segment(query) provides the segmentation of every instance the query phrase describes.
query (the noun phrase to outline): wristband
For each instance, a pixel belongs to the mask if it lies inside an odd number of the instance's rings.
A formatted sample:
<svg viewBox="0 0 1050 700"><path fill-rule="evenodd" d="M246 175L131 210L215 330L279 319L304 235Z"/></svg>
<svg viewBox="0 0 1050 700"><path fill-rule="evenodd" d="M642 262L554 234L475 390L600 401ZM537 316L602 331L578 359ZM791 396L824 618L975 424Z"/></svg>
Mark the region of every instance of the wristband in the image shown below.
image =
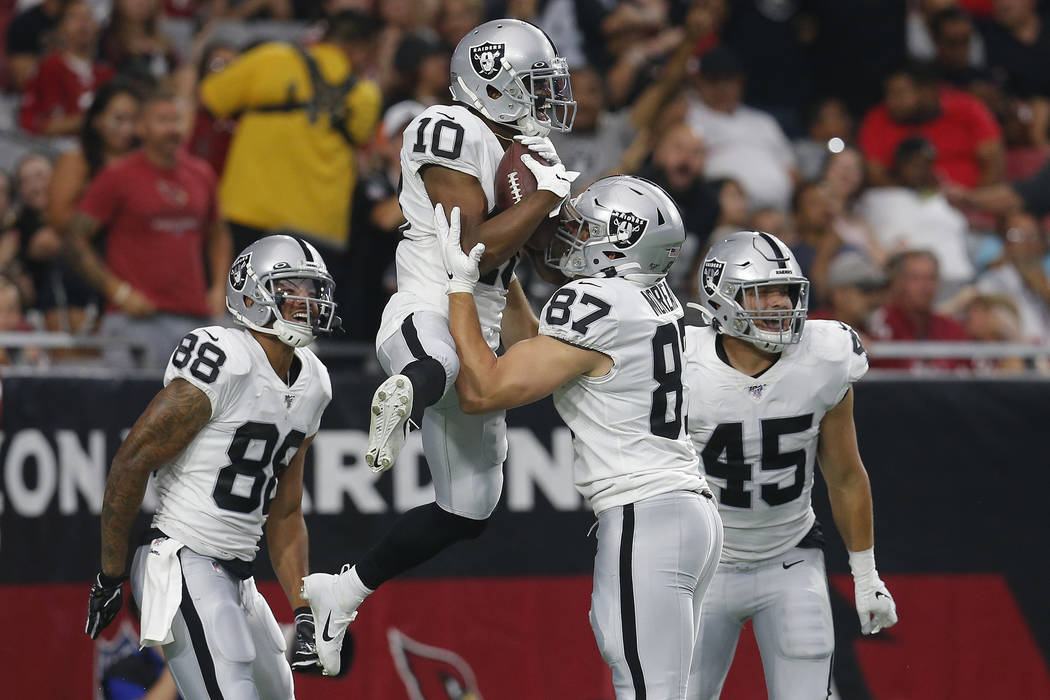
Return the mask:
<svg viewBox="0 0 1050 700"><path fill-rule="evenodd" d="M849 566L854 579L862 578L866 578L876 575L876 570L874 556L874 547L862 551L854 552L849 552Z"/></svg>
<svg viewBox="0 0 1050 700"><path fill-rule="evenodd" d="M312 615L312 610L310 606L302 606L294 609L293 614L296 619L301 615L307 614Z"/></svg>
<svg viewBox="0 0 1050 700"><path fill-rule="evenodd" d="M97 576L97 580L100 586L108 589L115 588L119 586L128 579L127 575L123 573L115 577L111 577L100 571Z"/></svg>

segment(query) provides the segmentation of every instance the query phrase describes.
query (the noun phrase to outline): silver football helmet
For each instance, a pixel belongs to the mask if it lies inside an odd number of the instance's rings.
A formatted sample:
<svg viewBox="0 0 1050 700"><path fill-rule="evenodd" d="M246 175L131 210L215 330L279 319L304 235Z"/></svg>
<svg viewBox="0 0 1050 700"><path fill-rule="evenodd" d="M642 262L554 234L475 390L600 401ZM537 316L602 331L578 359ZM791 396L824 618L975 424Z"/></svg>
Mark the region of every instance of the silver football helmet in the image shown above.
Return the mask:
<svg viewBox="0 0 1050 700"><path fill-rule="evenodd" d="M576 103L572 98L568 67L565 59L559 56L553 42L541 29L530 23L515 19L501 19L484 23L471 31L459 42L452 55L450 66L451 80L450 91L455 100L472 107L491 120L506 124L530 136L545 136L552 130L570 132L575 115Z"/></svg>
<svg viewBox="0 0 1050 700"><path fill-rule="evenodd" d="M789 248L775 237L765 232L739 231L714 244L709 251L700 270L698 283L701 311L710 318L718 331L746 341L767 352L781 352L787 345L799 342L808 310L809 284ZM786 287L786 294L769 301L770 287Z"/></svg>
<svg viewBox="0 0 1050 700"><path fill-rule="evenodd" d="M592 184L578 196L563 205L561 224L546 253L546 263L568 277L623 277L647 284L653 284L663 278L680 253L686 235L682 218L677 205L663 189L644 178L623 175L604 178Z"/></svg>
<svg viewBox="0 0 1050 700"><path fill-rule="evenodd" d="M297 347L309 345L319 335L330 333L341 324L335 313L336 304L332 299L334 282L322 258L314 246L298 237L278 234L265 237L246 247L231 265L226 288L226 307L237 321L251 329L276 336L287 345ZM292 304L293 318L285 318L281 310L284 304Z"/></svg>

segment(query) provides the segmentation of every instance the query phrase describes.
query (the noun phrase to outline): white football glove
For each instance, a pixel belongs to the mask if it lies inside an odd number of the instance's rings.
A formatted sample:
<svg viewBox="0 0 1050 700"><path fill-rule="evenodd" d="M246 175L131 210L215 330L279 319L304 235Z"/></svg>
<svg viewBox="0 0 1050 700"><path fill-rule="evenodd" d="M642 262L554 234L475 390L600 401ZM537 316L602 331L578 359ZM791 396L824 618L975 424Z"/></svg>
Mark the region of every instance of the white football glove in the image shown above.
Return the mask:
<svg viewBox="0 0 1050 700"><path fill-rule="evenodd" d="M855 585L855 602L860 622L862 633L866 635L875 634L896 624L898 620L895 603L887 588L876 572L873 549L871 548L860 552L849 552L849 562Z"/></svg>
<svg viewBox="0 0 1050 700"><path fill-rule="evenodd" d="M443 263L448 277L447 294L462 292L472 294L480 276L479 263L486 246L482 243L475 244L469 254L464 254L461 247L460 207L452 207L450 219L446 219L443 207L440 203L435 206L434 221Z"/></svg>
<svg viewBox="0 0 1050 700"><path fill-rule="evenodd" d="M553 165L562 163L551 140L547 137L533 136L517 135L513 138L533 152L545 159L549 164Z"/></svg>
<svg viewBox="0 0 1050 700"><path fill-rule="evenodd" d="M530 170L537 180L537 189L551 192L563 199L569 195L572 184L581 173L574 171L567 171L561 163L549 165L544 165L537 161L528 154L523 154L520 161Z"/></svg>

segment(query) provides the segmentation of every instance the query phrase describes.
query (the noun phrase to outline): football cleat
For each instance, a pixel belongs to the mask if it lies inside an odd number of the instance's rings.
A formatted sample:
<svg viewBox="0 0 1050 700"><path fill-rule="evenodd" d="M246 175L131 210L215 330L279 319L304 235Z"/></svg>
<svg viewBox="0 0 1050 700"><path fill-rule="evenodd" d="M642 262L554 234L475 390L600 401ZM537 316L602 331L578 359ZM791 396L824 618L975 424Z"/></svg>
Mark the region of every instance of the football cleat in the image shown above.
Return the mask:
<svg viewBox="0 0 1050 700"><path fill-rule="evenodd" d="M413 406L413 387L409 378L404 375L396 374L385 380L375 392L371 406L369 434L365 461L374 473L380 473L390 468L394 463L403 445L411 424L410 419Z"/></svg>
<svg viewBox="0 0 1050 700"><path fill-rule="evenodd" d="M344 611L339 605L336 591L339 575L318 573L305 576L300 591L301 596L308 601L314 617L315 629L315 646L324 674L330 676L337 676L341 669L341 649L348 626L358 616L356 611ZM349 569L348 564L343 567L341 574Z"/></svg>

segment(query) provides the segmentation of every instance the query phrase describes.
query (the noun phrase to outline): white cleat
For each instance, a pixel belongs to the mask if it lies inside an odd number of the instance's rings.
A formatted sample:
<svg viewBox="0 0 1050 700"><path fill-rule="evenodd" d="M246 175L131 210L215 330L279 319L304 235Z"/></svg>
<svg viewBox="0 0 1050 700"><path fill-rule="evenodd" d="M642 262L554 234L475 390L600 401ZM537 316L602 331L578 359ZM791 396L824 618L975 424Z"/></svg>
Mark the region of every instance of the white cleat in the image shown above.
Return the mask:
<svg viewBox="0 0 1050 700"><path fill-rule="evenodd" d="M408 433L413 405L413 387L408 377L398 374L390 377L382 383L375 393L371 405L369 434L365 461L374 473L380 473L390 468L395 461Z"/></svg>
<svg viewBox="0 0 1050 700"><path fill-rule="evenodd" d="M325 675L337 676L341 669L341 649L348 626L358 616L356 611L345 612L338 604L336 593L336 586L339 575L318 573L304 577L300 592L303 598L309 602L314 617L316 650ZM349 565L344 565L343 571L349 570Z"/></svg>

